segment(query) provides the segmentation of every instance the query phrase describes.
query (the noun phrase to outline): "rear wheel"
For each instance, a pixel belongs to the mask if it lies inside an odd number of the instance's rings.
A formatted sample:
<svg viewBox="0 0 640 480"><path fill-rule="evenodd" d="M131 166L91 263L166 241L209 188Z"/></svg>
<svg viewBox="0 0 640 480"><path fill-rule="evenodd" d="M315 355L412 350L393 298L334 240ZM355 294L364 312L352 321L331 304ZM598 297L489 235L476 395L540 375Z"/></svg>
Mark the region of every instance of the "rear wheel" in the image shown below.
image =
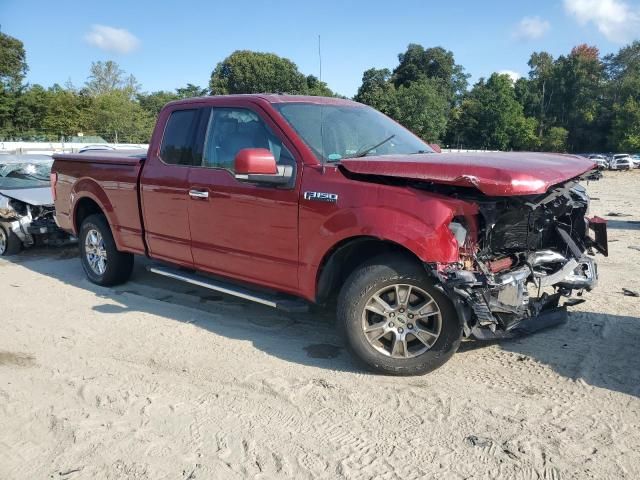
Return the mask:
<svg viewBox="0 0 640 480"><path fill-rule="evenodd" d="M422 266L411 260L402 257L385 255L377 258L359 268L349 276L341 292L338 303L338 317L344 328L349 347L355 355L373 370L394 375L412 375L428 373L442 365L456 352L462 337L462 331L455 310L447 297L436 288Z"/></svg>
<svg viewBox="0 0 640 480"><path fill-rule="evenodd" d="M80 230L79 241L82 265L89 280L99 285L110 286L126 282L130 278L133 267L133 254L121 252L117 250L108 222L103 215L95 214L87 217L82 223Z"/></svg>
<svg viewBox="0 0 640 480"><path fill-rule="evenodd" d="M0 256L8 256L16 254L20 252L22 245L21 241L14 232L0 225Z"/></svg>

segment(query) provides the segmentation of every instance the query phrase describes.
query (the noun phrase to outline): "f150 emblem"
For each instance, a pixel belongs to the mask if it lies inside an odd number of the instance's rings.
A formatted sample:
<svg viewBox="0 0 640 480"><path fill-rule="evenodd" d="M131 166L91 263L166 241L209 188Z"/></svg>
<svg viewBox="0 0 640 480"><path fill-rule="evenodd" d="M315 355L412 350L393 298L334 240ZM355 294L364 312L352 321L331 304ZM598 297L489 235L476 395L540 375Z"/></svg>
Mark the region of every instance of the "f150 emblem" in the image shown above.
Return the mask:
<svg viewBox="0 0 640 480"><path fill-rule="evenodd" d="M338 194L322 192L314 192L308 191L304 193L304 199L307 200L321 201L325 202L336 203L338 199Z"/></svg>

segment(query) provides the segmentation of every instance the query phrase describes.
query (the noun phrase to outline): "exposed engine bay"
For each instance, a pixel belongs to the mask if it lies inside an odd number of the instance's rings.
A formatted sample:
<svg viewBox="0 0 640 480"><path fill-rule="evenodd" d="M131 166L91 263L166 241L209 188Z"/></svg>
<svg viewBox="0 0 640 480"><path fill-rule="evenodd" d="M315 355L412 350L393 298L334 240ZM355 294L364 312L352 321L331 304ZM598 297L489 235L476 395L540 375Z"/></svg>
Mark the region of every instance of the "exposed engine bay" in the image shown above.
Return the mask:
<svg viewBox="0 0 640 480"><path fill-rule="evenodd" d="M491 198L459 193L458 198L471 201L478 205L479 215L472 218L466 216L456 217L449 227L460 247L460 263L430 265L431 270L454 303L463 324L465 335L483 339L508 337L523 332L528 333L563 321L566 317L566 306L582 303L581 294L594 288L598 280L597 266L592 257L598 252L607 255L606 221L596 217L588 220L589 199L584 188L577 182L599 178L597 173L590 173L556 186L543 195Z"/></svg>

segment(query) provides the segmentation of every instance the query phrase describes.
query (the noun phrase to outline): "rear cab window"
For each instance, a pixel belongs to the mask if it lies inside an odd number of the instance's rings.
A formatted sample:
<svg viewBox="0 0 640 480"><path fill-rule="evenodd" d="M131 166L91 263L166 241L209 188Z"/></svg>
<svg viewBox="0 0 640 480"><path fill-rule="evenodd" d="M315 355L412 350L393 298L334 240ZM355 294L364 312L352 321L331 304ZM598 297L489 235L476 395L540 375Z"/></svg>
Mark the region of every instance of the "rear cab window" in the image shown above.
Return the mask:
<svg viewBox="0 0 640 480"><path fill-rule="evenodd" d="M176 110L171 113L167 121L160 150L160 158L165 164L176 165L190 166L200 164L201 160L201 153L197 142L198 126L201 114L201 109L187 109L183 110Z"/></svg>

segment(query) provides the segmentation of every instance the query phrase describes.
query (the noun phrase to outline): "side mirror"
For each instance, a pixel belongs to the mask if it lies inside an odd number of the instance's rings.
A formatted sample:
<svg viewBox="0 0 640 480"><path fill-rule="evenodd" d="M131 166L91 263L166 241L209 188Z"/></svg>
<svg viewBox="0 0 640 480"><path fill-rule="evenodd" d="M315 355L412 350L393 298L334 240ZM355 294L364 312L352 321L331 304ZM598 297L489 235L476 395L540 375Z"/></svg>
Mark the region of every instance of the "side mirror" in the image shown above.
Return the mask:
<svg viewBox="0 0 640 480"><path fill-rule="evenodd" d="M237 175L249 175L258 174L262 175L269 174L277 174L277 167L275 159L270 150L262 148L247 148L239 151L236 155L234 162L234 170Z"/></svg>
<svg viewBox="0 0 640 480"><path fill-rule="evenodd" d="M442 152L441 148L439 144L429 144L429 145L436 153L440 153Z"/></svg>
<svg viewBox="0 0 640 480"><path fill-rule="evenodd" d="M270 150L262 148L249 148L240 150L236 155L234 162L235 176L236 180L250 183L276 185L285 186L289 184L293 176L294 170L292 166L279 166Z"/></svg>

